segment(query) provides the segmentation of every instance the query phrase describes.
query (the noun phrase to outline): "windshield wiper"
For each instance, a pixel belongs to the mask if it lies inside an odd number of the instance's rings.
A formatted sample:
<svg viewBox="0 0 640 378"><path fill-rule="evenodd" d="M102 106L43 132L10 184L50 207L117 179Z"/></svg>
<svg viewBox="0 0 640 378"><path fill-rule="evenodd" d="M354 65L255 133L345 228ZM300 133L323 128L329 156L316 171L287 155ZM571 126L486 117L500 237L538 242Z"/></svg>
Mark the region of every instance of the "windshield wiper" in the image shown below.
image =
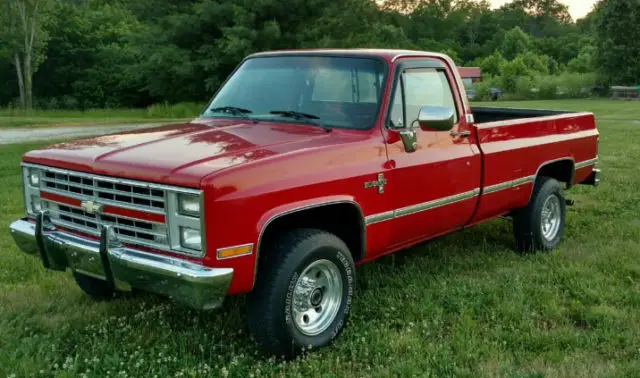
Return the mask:
<svg viewBox="0 0 640 378"><path fill-rule="evenodd" d="M253 113L251 110L243 108L231 106L225 106L221 107L217 107L208 109L209 112L220 113L226 113L231 114L236 116L240 116L251 121L256 122L249 114Z"/></svg>
<svg viewBox="0 0 640 378"><path fill-rule="evenodd" d="M316 115L300 112L288 110L275 110L268 113L272 114L277 115L284 117L291 118L298 120L303 120L310 124L321 127L327 132L329 132L333 130L319 121L320 117L316 116Z"/></svg>

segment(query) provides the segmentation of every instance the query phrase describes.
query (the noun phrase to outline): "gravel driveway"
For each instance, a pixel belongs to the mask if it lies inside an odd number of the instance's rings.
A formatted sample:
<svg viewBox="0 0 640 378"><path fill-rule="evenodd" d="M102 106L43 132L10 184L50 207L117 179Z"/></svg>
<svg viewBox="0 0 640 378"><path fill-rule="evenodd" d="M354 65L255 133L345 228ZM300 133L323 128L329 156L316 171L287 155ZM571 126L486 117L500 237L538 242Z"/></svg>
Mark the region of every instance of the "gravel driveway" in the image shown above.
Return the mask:
<svg viewBox="0 0 640 378"><path fill-rule="evenodd" d="M150 124L133 124L119 125L97 126L65 127L37 128L13 128L4 130L0 129L0 144L8 144L25 142L43 140L47 140L70 139L87 136L91 136L109 134L124 131L148 128L161 125L156 123Z"/></svg>

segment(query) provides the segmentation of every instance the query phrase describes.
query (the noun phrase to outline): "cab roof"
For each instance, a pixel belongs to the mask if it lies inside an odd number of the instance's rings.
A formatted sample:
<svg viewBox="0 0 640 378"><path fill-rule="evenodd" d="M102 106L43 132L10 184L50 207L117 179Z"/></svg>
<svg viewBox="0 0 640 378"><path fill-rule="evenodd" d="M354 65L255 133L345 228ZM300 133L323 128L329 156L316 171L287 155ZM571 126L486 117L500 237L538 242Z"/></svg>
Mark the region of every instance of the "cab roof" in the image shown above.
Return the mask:
<svg viewBox="0 0 640 378"><path fill-rule="evenodd" d="M281 50L261 52L253 54L247 57L248 58L267 56L288 56L303 55L307 56L311 55L326 56L363 57L372 58L370 57L381 58L389 62L392 62L401 57L412 57L410 56L421 57L442 58L446 59L445 55L433 52L418 51L412 50L390 49L302 49L300 50Z"/></svg>

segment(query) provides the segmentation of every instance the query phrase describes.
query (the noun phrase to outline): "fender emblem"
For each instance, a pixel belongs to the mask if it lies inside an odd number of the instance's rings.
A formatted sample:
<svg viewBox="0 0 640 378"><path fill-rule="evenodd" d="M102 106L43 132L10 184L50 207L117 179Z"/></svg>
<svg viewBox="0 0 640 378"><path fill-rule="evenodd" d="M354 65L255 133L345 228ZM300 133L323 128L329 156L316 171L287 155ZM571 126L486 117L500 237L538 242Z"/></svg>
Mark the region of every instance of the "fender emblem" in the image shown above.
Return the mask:
<svg viewBox="0 0 640 378"><path fill-rule="evenodd" d="M102 211L104 205L96 203L92 201L82 201L81 204L81 208L85 211L90 214L93 214Z"/></svg>
<svg viewBox="0 0 640 378"><path fill-rule="evenodd" d="M380 194L384 193L384 188L387 183L387 181L385 177L384 178L384 174L380 173L378 176L376 181L364 182L364 187L365 189L375 187L379 188L378 189L378 193Z"/></svg>

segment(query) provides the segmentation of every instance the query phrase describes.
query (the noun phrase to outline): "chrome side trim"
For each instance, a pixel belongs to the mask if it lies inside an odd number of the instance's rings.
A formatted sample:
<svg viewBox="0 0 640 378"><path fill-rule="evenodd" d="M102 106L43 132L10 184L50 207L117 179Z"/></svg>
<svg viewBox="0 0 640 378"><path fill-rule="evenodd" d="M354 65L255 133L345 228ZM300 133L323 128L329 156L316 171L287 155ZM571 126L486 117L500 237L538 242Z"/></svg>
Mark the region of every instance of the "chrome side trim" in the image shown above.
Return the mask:
<svg viewBox="0 0 640 378"><path fill-rule="evenodd" d="M434 200L412 205L398 209L376 214L373 214L365 218L365 225L370 225L393 219L415 214L421 212L448 205L477 197L480 193L480 189L477 188L470 191L461 193L455 195Z"/></svg>
<svg viewBox="0 0 640 378"><path fill-rule="evenodd" d="M579 169L587 167L595 164L598 163L599 159L597 156L596 158L587 160L582 162L578 163L575 164L575 169Z"/></svg>
<svg viewBox="0 0 640 378"><path fill-rule="evenodd" d="M382 222L388 220L393 219L394 217L394 211L389 211L381 213L375 214L365 217L365 225L369 225Z"/></svg>
<svg viewBox="0 0 640 378"><path fill-rule="evenodd" d="M479 189L474 189L474 190L439 199L434 200L413 205L398 209L394 211L394 218L411 215L414 214L432 209L459 202L470 199L476 197L479 193Z"/></svg>
<svg viewBox="0 0 640 378"><path fill-rule="evenodd" d="M484 188L483 194L489 194L497 192L502 190L514 188L525 184L533 182L535 180L535 176L527 176L521 178L504 182L499 184L488 186Z"/></svg>
<svg viewBox="0 0 640 378"><path fill-rule="evenodd" d="M265 231L272 222L281 217L305 210L339 204L347 204L355 206L360 215L362 232L361 236L362 244L362 250L358 251L364 258L366 245L366 228L365 219L362 210L357 202L350 200L337 200L331 201L304 206L279 213L272 216L265 222L259 234L255 250L256 254L254 268L254 286L256 281L258 272L258 263L260 256L260 251L262 243L262 239Z"/></svg>
<svg viewBox="0 0 640 378"><path fill-rule="evenodd" d="M442 198L427 202L417 204L398 209L376 214L369 215L364 219L367 226L400 217L410 215L442 206L469 199L479 195L481 189L474 189L473 191L462 193L452 196ZM561 158L545 162L538 168L535 175L527 176L493 185L485 187L482 194L490 194L535 182L541 168L549 164L565 160L573 162L572 158ZM575 164L575 169L583 168L594 164L598 161L598 157Z"/></svg>

